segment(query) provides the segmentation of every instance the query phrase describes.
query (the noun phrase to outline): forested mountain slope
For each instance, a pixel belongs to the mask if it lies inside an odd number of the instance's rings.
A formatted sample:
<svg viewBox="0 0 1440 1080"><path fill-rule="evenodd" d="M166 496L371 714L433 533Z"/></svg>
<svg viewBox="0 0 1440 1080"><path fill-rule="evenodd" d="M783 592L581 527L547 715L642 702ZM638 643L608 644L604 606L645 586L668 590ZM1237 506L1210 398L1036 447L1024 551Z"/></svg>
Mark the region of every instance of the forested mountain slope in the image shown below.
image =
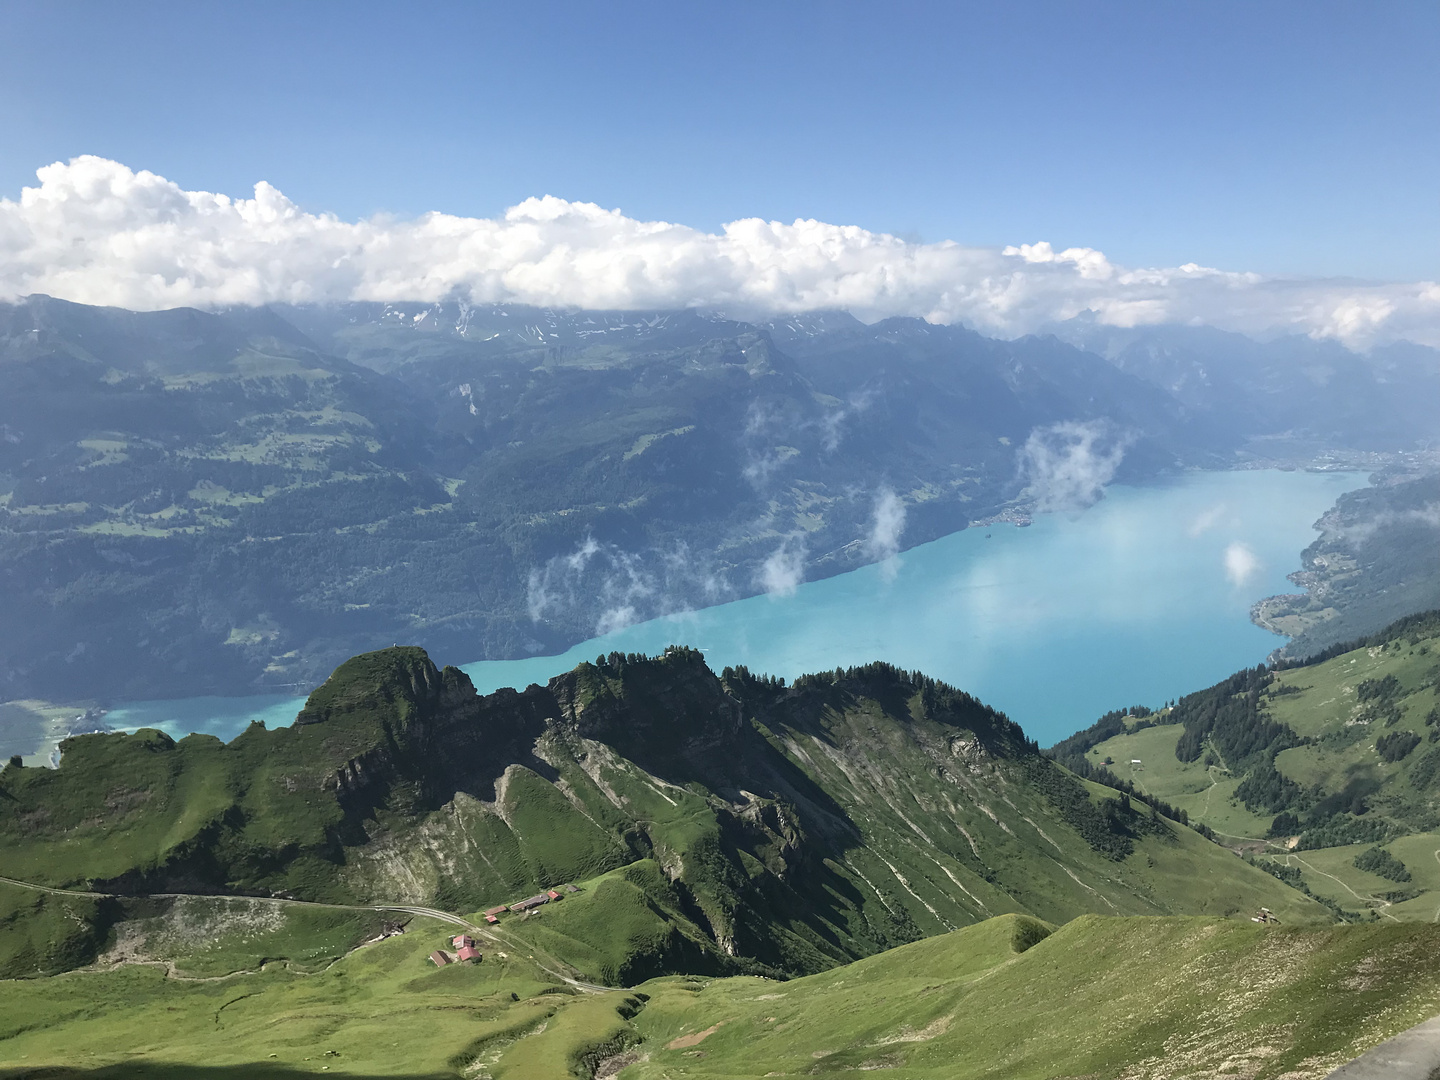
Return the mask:
<svg viewBox="0 0 1440 1080"><path fill-rule="evenodd" d="M813 971L1001 913L1021 912L1059 923L1085 912L1248 916L1263 904L1289 922L1328 918L1324 909L1139 800L1080 780L1041 756L1017 725L954 688L882 665L805 677L789 687L736 670L716 677L694 650L676 648L655 659L612 655L534 687L479 697L458 669L437 669L419 648L396 648L352 658L314 692L292 728L253 727L227 745L201 734L176 742L154 731L73 737L57 770L7 766L0 774L0 860L7 876L43 885L126 895L179 892L271 895L329 902L435 904L458 912L509 902L534 890L634 866L615 887L671 927L620 964L625 970Z"/></svg>

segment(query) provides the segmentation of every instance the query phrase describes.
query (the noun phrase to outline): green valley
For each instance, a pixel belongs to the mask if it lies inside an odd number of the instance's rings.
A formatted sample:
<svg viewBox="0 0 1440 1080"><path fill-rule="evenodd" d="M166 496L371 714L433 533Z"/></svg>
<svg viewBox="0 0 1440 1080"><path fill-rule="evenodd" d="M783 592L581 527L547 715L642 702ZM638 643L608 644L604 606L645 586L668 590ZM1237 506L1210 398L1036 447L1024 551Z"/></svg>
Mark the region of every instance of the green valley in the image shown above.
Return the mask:
<svg viewBox="0 0 1440 1080"><path fill-rule="evenodd" d="M1314 660L1243 672L1154 714L1142 709L1117 712L1054 748L1051 755L1090 776L1113 776L1178 808L1260 866L1305 889L1348 917L1434 920L1440 905L1440 617L1432 613L1405 618L1361 641L1332 648Z"/></svg>

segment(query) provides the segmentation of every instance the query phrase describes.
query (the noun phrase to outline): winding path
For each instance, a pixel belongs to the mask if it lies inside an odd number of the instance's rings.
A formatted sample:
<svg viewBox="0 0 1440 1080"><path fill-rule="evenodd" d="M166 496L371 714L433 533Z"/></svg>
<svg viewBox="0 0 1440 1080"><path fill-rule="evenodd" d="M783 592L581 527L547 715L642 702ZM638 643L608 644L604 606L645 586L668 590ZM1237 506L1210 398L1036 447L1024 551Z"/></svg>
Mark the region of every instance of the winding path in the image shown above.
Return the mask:
<svg viewBox="0 0 1440 1080"><path fill-rule="evenodd" d="M1326 1080L1430 1080L1440 1073L1440 1017L1436 1017L1387 1040L1329 1074ZM509 941L500 933L473 925L459 915L420 905L396 904L360 905L329 904L284 898L223 894L162 893L142 895L148 898L232 899L355 911L392 911L430 918L467 929L497 945L507 945L512 948L534 947ZM0 876L0 883L56 895L108 898L119 894L57 888ZM589 993L609 993L617 988L584 982L550 968L530 954L525 954L546 973L579 990ZM168 976L189 981L215 981L255 972L236 972L229 975L196 978L175 974L172 964L162 961L139 961L148 964L159 963L166 966ZM1440 848L1433 853L1440 863ZM1435 919L1440 922L1440 910Z"/></svg>
<svg viewBox="0 0 1440 1080"><path fill-rule="evenodd" d="M455 914L422 905L394 904L349 905L306 901L288 898L235 894L195 894L187 893L119 894L59 888L2 876L0 883L55 895L101 899L116 898L241 900L255 902L349 911L395 912L430 918L460 927L493 944L520 951L535 948L529 942L516 942L502 932L478 926ZM568 985L588 993L606 993L617 988L586 982L551 967L530 952L525 952L525 956L544 972ZM174 976L173 963L158 961L167 967L167 972ZM563 966L562 962L546 956L547 961ZM208 978L226 978L246 972Z"/></svg>
<svg viewBox="0 0 1440 1080"><path fill-rule="evenodd" d="M1363 895L1358 893L1347 883L1338 877L1320 870L1294 853L1286 854L1286 861L1288 865L1292 859L1312 872L1336 882L1357 900L1366 905L1373 905L1370 910L1376 910L1381 915L1397 923L1401 921L1387 911L1388 907L1392 906L1392 902L1373 895Z"/></svg>

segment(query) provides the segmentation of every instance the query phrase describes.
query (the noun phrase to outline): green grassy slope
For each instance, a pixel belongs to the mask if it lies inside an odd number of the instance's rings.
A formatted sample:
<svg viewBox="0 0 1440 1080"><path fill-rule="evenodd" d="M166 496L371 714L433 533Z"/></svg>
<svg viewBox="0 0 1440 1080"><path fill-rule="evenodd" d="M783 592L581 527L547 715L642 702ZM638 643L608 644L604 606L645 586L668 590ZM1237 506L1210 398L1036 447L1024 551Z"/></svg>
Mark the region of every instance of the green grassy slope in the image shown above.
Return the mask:
<svg viewBox="0 0 1440 1080"><path fill-rule="evenodd" d="M1035 756L1009 756L926 719L922 692L895 701L882 671L872 686L859 688L827 686L798 713L790 706L760 714L772 737L841 804L867 841L848 858L853 874L878 896L899 898L924 932L932 933L1004 912L1026 912L1058 923L1085 912L1155 914L1182 912L1249 915L1254 905L1271 906L1293 920L1318 914L1287 889L1275 890L1189 829L1153 815L1137 801L1128 820L1107 819L1102 811L1117 793L1100 785L1079 783ZM902 741L880 722L888 709L915 709Z"/></svg>
<svg viewBox="0 0 1440 1080"><path fill-rule="evenodd" d="M1181 724L1162 724L1140 728L1132 722L1127 733L1111 737L1088 751L1085 758L1094 766L1105 768L1135 785L1138 791L1154 795L1185 811L1190 818L1206 823L1227 841L1264 838L1275 815L1250 811L1234 794L1244 774L1236 775L1223 766L1216 754L1187 762L1178 759L1174 750L1184 730ZM1103 764L1107 757L1113 760L1109 767Z"/></svg>
<svg viewBox="0 0 1440 1080"><path fill-rule="evenodd" d="M354 658L314 693L293 727L270 731L255 725L228 745L198 735L176 742L154 732L72 738L58 770L8 767L0 776L0 861L15 879L131 896L167 892L270 895L336 903L409 902L474 912L563 882L612 876L534 923L562 935L591 979L626 982L662 971L808 973L1009 911L1061 922L1087 912L1247 916L1263 904L1289 922L1329 918L1324 908L1135 799L1074 777L1039 755L1017 725L954 688L882 664L806 678L789 687L736 670L717 678L694 650L674 649L655 659L614 655L527 690L478 697L462 672L436 669L419 649L395 648ZM605 909L586 927L580 913L603 896ZM601 931L611 918L632 929L607 941Z"/></svg>
<svg viewBox="0 0 1440 1080"><path fill-rule="evenodd" d="M130 1080L141 1077L290 1078L321 1075L508 1080L618 1074L622 1079L793 1076L880 1069L898 1078L1186 1077L1216 1075L1317 1080L1335 1066L1440 1009L1440 928L1417 924L1299 928L1190 917L1139 918L1083 917L1059 927L1010 914L801 979L664 977L627 991L579 993L518 948L482 942L482 963L436 969L425 958L454 928L417 918L405 934L364 946L310 975L273 965L259 972L201 981L170 977L157 965L77 972L40 981L0 981L0 1077Z"/></svg>
<svg viewBox="0 0 1440 1080"><path fill-rule="evenodd" d="M606 985L629 986L663 973L678 971L715 974L737 967L732 960L716 955L715 944L687 913L684 898L664 876L655 860L645 859L579 885L579 892L518 918L507 917L501 927L492 931L500 940L558 956L583 977Z"/></svg>
<svg viewBox="0 0 1440 1080"><path fill-rule="evenodd" d="M1186 811L1190 818L1214 829L1227 844L1259 854L1263 866L1284 867L1317 896L1353 914L1431 920L1440 903L1440 735L1440 615L1410 616L1355 647L1274 671L1245 672L1155 715L1110 717L1056 748L1056 757L1086 771L1102 769ZM1388 879L1354 866L1356 856L1378 844L1404 864L1408 879Z"/></svg>
<svg viewBox="0 0 1440 1080"><path fill-rule="evenodd" d="M416 918L405 934L368 945L311 974L275 964L260 972L208 979L169 977L160 965L129 965L107 972L79 971L44 980L0 981L0 1077L19 1067L63 1065L75 1070L103 1068L106 1077L151 1077L170 1065L181 1075L205 1075L205 1068L234 1067L236 1075L351 1073L398 1076L456 1076L460 1066L535 1029L569 1000L556 980L526 958L489 954L481 964L437 969L425 958L432 949L446 947L454 926Z"/></svg>
<svg viewBox="0 0 1440 1080"><path fill-rule="evenodd" d="M1440 971L1432 962L1440 931L1430 927L1288 930L1193 919L1115 919L1090 916L1073 921L1022 953L996 949L1000 936L988 923L781 986L750 980L728 980L704 985L673 980L645 987L652 1000L637 1021L650 1057L621 1076L760 1077L882 1069L897 1077L995 1077L1244 1075L1254 1077L1317 1077L1387 1035L1428 1017L1440 1007ZM686 1048L684 1039L713 1028L702 1042Z"/></svg>
<svg viewBox="0 0 1440 1080"><path fill-rule="evenodd" d="M296 970L309 970L329 962L409 916L307 905L256 898L195 896L131 897L60 894L0 881L0 978L21 978L54 974L92 963L163 962L180 974L192 976L223 975L281 961Z"/></svg>

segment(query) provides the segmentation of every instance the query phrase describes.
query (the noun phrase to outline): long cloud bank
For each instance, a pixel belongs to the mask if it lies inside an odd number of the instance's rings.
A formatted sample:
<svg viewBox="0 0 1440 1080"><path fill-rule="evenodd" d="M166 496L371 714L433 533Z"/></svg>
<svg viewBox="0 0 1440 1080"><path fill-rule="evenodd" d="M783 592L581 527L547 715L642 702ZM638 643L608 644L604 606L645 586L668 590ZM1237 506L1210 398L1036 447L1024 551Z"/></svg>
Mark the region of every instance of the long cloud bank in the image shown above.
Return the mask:
<svg viewBox="0 0 1440 1080"><path fill-rule="evenodd" d="M430 213L409 221L380 216L353 222L302 210L271 185L259 182L249 200L184 189L164 177L87 155L38 169L39 186L24 188L18 200L0 199L0 300L42 293L80 302L138 309L338 300L469 300L608 309L706 308L746 319L840 307L867 321L899 314L967 324L998 337L1025 334L1090 311L1103 324L1125 327L1163 323L1203 324L1252 334L1303 333L1360 348L1402 339L1440 346L1440 286L1274 278L1188 265L1173 268L1125 269L1088 247L1056 251L1046 242L996 249L950 243L914 244L883 233L807 220L786 224L745 218L713 234L671 223L639 221L599 206L549 197L528 199L494 220Z"/></svg>

